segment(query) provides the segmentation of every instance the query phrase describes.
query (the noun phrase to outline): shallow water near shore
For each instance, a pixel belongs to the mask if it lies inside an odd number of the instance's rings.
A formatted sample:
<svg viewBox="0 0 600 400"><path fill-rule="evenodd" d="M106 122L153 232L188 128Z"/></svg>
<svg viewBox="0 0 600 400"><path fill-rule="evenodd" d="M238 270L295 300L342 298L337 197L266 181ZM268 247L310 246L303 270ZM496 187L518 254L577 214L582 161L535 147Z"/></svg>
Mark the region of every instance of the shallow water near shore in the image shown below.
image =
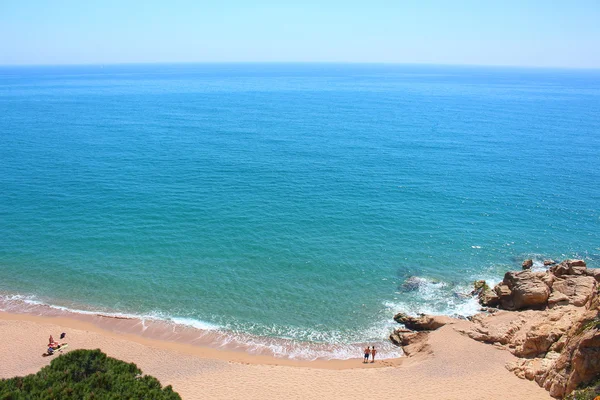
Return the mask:
<svg viewBox="0 0 600 400"><path fill-rule="evenodd" d="M383 344L394 325L392 317L397 311L463 315L476 313L478 305L466 295L473 280L499 281L506 270L519 268L523 258L545 259L584 258L590 267L600 267L600 71L457 67L311 64L208 64L0 68L0 303L4 309L44 313L54 310L128 316L218 332L222 344L237 340L283 357L310 359L361 357L353 352L365 343ZM385 357L399 354L391 347L379 353Z"/></svg>

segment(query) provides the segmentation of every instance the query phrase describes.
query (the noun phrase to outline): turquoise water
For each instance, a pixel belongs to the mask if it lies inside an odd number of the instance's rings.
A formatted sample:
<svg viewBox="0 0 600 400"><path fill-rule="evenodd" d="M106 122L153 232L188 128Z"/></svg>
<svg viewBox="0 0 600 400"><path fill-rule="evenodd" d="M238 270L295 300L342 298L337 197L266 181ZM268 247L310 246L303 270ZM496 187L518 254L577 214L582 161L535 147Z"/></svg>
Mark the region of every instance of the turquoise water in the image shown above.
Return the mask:
<svg viewBox="0 0 600 400"><path fill-rule="evenodd" d="M505 270L518 267L523 259L583 257L590 267L600 267L600 71L417 66L286 64L206 64L0 68L0 292L5 298L39 302L77 310L98 310L173 320L211 329L305 342L348 344L384 340L392 327L391 316L398 311L469 315L476 309L473 302L460 296L474 279L500 280Z"/></svg>

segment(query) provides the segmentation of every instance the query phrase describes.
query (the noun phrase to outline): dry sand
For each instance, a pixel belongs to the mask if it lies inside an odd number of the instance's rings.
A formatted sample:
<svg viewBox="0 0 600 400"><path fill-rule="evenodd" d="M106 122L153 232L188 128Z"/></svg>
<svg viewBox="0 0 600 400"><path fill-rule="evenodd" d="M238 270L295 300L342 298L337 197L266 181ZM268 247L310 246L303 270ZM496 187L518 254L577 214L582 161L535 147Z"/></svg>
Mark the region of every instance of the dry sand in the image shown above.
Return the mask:
<svg viewBox="0 0 600 400"><path fill-rule="evenodd" d="M510 353L472 340L455 331L456 326L448 325L430 334L431 353L394 360L379 361L374 364L362 364L362 360L298 362L164 341L106 331L92 324L66 318L44 317L0 312L0 336L5 344L9 343L11 351L0 354L0 379L36 372L51 361L52 357L42 357L49 334L57 338L61 332L67 332L68 351L80 348L92 349L99 348L109 355L130 362L134 362L146 373L155 376L165 385L170 384L185 399L395 399L550 399L548 393L533 382L519 379L503 366L515 358Z"/></svg>

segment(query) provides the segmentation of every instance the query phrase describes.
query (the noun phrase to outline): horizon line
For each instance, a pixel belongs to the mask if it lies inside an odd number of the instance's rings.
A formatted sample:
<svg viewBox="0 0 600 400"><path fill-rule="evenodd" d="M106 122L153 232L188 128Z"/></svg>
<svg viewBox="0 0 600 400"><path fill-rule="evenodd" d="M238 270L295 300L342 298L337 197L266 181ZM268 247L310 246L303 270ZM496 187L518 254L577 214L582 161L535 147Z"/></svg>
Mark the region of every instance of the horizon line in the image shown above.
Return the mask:
<svg viewBox="0 0 600 400"><path fill-rule="evenodd" d="M370 61L145 61L143 62L112 62L102 63L98 62L80 63L31 64L0 64L0 68L13 67L91 67L96 66L100 67L109 66L159 65L176 65L223 64L307 64L338 65L378 65L401 66L426 66L449 67L476 67L527 69L575 70L588 70L593 71L600 70L600 66L589 67L581 66L549 66L527 65L503 64L461 64L402 62Z"/></svg>

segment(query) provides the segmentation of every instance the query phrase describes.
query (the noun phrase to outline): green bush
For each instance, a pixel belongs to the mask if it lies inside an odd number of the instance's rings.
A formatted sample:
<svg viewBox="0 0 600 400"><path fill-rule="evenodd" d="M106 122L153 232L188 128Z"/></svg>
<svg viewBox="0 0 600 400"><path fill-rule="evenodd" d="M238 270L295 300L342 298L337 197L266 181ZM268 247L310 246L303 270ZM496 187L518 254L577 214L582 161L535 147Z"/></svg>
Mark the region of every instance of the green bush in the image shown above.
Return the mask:
<svg viewBox="0 0 600 400"><path fill-rule="evenodd" d="M589 383L579 388L569 395L564 398L567 400L592 400L599 396L600 396L600 377L595 382Z"/></svg>
<svg viewBox="0 0 600 400"><path fill-rule="evenodd" d="M128 363L110 357L98 350L75 350L59 356L37 373L26 376L0 380L0 399L116 399L136 399L181 400L180 395L173 391L170 385L164 388L156 378L147 375L143 376L141 370L133 363Z"/></svg>

